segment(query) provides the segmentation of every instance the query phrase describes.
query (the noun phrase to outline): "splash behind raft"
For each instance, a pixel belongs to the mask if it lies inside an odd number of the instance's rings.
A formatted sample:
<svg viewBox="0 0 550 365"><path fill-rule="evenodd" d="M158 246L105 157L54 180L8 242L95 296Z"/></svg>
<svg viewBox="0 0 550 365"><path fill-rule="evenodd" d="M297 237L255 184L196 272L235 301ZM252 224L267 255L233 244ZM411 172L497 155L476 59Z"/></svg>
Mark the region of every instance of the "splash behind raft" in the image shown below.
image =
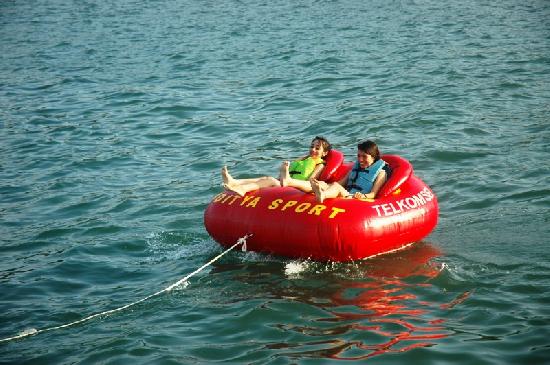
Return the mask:
<svg viewBox="0 0 550 365"><path fill-rule="evenodd" d="M426 237L437 224L438 208L436 196L428 186L414 175L412 165L405 159L396 155L385 155L381 158L388 163L392 170L391 176L379 192L377 199L369 201L339 198L327 199L322 203L316 202L314 195L288 187L265 188L249 193L242 197L232 192L226 191L215 196L205 210L204 221L207 232L224 247L230 247L241 237L251 234L247 241L247 250L288 257L310 259L322 261L347 261L363 259L403 248ZM328 182L336 181L347 173L352 167L353 163L343 163L343 156L340 151L332 150L321 178Z"/></svg>

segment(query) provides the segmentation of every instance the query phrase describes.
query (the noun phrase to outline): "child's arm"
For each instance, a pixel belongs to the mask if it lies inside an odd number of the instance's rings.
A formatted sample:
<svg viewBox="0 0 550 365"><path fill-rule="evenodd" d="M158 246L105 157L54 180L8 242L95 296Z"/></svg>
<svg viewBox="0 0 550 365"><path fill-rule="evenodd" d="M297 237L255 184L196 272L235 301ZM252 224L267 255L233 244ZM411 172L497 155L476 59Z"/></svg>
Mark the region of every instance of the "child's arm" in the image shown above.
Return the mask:
<svg viewBox="0 0 550 365"><path fill-rule="evenodd" d="M311 181L312 179L317 180L323 170L325 166L324 164L318 164L315 168L311 175L310 176L308 180Z"/></svg>

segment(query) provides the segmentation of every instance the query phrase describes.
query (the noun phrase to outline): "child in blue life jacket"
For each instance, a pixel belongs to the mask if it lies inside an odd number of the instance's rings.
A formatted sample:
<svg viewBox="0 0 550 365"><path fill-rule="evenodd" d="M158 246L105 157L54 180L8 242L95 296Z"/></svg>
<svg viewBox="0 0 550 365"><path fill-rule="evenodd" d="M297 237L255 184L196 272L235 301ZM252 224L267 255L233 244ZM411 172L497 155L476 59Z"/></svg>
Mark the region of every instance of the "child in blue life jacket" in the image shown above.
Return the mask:
<svg viewBox="0 0 550 365"><path fill-rule="evenodd" d="M317 136L312 141L309 150L309 154L291 163L284 161L281 167L279 179L269 176L245 179L236 179L231 176L226 166L223 167L221 172L224 187L229 190L243 196L248 192L268 187L283 186L291 186L309 192L313 191L310 180L318 178L324 167L324 158L330 150L331 146L327 139L323 137Z"/></svg>
<svg viewBox="0 0 550 365"><path fill-rule="evenodd" d="M324 199L331 198L342 197L358 199L374 199L381 188L386 181L388 177L386 170L390 167L380 157L380 153L378 147L375 142L368 140L358 144L357 160L352 169L346 176L339 181L329 184L325 182L314 179L311 182L312 189L318 202L322 203Z"/></svg>

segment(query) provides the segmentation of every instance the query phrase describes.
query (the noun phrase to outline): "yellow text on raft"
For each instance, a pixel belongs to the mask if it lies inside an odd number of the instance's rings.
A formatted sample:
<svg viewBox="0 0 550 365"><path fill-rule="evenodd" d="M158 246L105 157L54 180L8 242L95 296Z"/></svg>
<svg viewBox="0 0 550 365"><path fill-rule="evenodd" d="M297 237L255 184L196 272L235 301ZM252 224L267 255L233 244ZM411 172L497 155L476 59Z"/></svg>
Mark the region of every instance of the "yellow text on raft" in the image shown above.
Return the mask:
<svg viewBox="0 0 550 365"><path fill-rule="evenodd" d="M322 204L317 204L313 205L310 203L306 202L298 204L298 201L294 200L289 200L285 202L283 199L279 198L272 201L266 208L270 210L291 211L298 213L305 213L319 216L323 213L329 214L328 218L334 218L339 214L345 212L345 209L335 207L331 207L329 211L324 211L328 208ZM223 204L232 205L241 199L237 204L247 208L251 207L255 208L261 200L261 197L252 195L247 195L241 198L240 196L234 195L230 195L223 193L221 193L214 197L213 202Z"/></svg>

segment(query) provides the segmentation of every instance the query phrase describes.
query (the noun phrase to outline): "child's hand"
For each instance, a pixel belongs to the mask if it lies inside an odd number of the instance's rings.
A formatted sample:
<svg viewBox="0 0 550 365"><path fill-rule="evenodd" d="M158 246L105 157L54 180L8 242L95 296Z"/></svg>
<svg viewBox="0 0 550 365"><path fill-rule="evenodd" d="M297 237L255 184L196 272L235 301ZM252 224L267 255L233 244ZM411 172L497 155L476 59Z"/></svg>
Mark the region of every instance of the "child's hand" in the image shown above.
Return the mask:
<svg viewBox="0 0 550 365"><path fill-rule="evenodd" d="M364 194L359 192L355 192L353 196L354 199L358 199L359 200L373 202L375 198L371 197L371 194Z"/></svg>

